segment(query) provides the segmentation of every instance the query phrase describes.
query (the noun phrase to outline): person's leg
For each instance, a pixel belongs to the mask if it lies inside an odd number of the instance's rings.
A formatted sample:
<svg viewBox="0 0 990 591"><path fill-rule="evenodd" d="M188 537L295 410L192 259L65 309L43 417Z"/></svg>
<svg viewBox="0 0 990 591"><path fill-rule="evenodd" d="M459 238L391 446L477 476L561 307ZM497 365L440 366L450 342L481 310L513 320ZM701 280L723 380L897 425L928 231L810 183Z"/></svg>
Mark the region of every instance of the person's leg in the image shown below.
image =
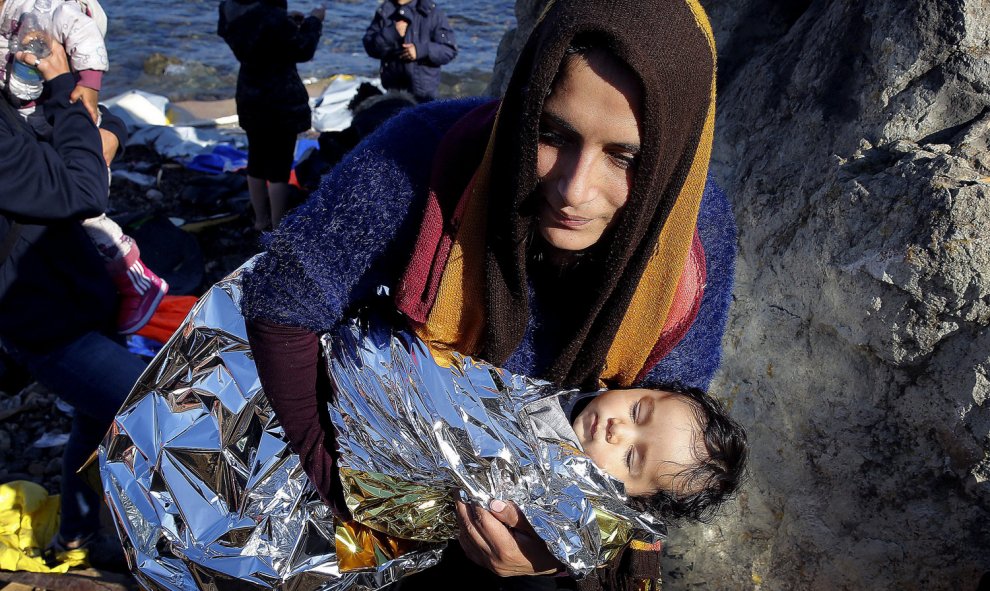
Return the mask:
<svg viewBox="0 0 990 591"><path fill-rule="evenodd" d="M272 182L269 186L269 197L271 209L271 223L273 229L277 228L287 209L291 193L291 186L286 182Z"/></svg>
<svg viewBox="0 0 990 591"><path fill-rule="evenodd" d="M273 132L268 139L270 149L266 159L267 178L270 182L269 187L269 197L272 215L272 227L277 228L287 209L292 189L288 183L291 173L297 136L293 133Z"/></svg>
<svg viewBox="0 0 990 591"><path fill-rule="evenodd" d="M81 222L87 235L95 245L106 262L110 262L124 258L131 251L132 240L124 234L122 228L105 214L86 219Z"/></svg>
<svg viewBox="0 0 990 591"><path fill-rule="evenodd" d="M271 225L272 215L270 211L268 185L265 179L252 176L250 174L247 176L250 199L254 215L254 229L260 231L267 229Z"/></svg>
<svg viewBox="0 0 990 591"><path fill-rule="evenodd" d="M97 532L99 528L99 512L103 496L95 491L76 472L96 448L112 422L113 418L145 367L145 363L116 341L102 334L91 332L65 346L45 355L16 354L37 380L75 408L73 427L63 455L62 492L62 514L59 536L63 541L75 540Z"/></svg>
<svg viewBox="0 0 990 591"><path fill-rule="evenodd" d="M131 334L138 331L148 322L169 289L167 282L158 276L141 261L139 249L133 239L124 234L120 226L105 214L82 221L82 225L87 235L97 248L121 298L117 318L117 330L122 334Z"/></svg>
<svg viewBox="0 0 990 591"><path fill-rule="evenodd" d="M267 229L271 223L271 217L266 170L266 164L268 148L268 135L259 130L246 131L248 140L247 177L250 200L254 216L254 229L260 231Z"/></svg>

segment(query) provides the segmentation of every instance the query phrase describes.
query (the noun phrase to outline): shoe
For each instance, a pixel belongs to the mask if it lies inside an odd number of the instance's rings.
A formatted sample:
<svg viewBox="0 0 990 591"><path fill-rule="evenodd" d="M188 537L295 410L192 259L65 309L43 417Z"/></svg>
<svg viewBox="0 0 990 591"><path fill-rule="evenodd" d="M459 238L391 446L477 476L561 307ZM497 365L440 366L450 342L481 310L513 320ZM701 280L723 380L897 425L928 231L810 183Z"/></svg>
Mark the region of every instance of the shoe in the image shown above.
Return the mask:
<svg viewBox="0 0 990 591"><path fill-rule="evenodd" d="M51 549L56 557L60 557L62 561L76 559L84 560L90 566L97 569L122 573L129 573L129 566L122 546L118 538L100 533L93 533L83 537L67 541L59 535Z"/></svg>
<svg viewBox="0 0 990 591"><path fill-rule="evenodd" d="M144 265L140 259L140 253L136 244L132 244L130 252L114 264L110 272L121 298L117 321L117 329L120 334L127 335L136 332L146 325L153 315L159 304L168 291L168 284Z"/></svg>

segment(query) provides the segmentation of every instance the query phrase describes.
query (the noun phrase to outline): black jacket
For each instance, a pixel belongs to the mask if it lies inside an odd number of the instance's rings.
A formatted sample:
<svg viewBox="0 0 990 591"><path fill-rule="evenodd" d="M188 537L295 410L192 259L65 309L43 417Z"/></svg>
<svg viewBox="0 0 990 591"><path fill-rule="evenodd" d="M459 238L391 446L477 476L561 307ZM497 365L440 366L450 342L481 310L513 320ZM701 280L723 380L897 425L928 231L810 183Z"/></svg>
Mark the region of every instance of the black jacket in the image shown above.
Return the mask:
<svg viewBox="0 0 990 591"><path fill-rule="evenodd" d="M322 28L322 22L311 15L298 24L288 16L285 0L225 0L219 5L218 33L227 43L240 63L236 94L236 100L240 126L246 130L264 129L290 130L296 133L308 130L311 126L311 113L308 93L298 74L296 64L312 60L318 45Z"/></svg>
<svg viewBox="0 0 990 591"><path fill-rule="evenodd" d="M43 353L67 343L90 331L113 331L118 296L98 253L79 221L104 213L108 204L108 175L99 132L82 103L70 104L69 95L75 85L72 76L67 73L47 83L50 96L43 106L46 119L53 129L50 141L40 140L2 96L0 102L0 178L0 245L11 241L10 253L0 263L0 344ZM123 147L126 137L122 120L104 111L102 126L117 135Z"/></svg>
<svg viewBox="0 0 990 591"><path fill-rule="evenodd" d="M457 51L453 32L443 11L431 0L415 0L407 5L399 6L392 0L386 0L377 10L363 40L367 55L381 60L381 84L387 89L408 90L419 100L435 98L440 80L440 66L447 64L456 57ZM415 44L417 59L411 62L399 58L404 43ZM409 24L404 38L399 36L394 23L401 19L407 20Z"/></svg>

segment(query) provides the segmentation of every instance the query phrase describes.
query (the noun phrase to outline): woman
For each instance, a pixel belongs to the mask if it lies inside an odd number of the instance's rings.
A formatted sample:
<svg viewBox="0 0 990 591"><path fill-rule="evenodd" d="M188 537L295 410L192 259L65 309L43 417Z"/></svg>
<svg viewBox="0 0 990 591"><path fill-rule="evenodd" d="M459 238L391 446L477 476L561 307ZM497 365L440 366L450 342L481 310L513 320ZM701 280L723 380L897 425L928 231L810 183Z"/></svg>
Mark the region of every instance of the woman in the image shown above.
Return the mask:
<svg viewBox="0 0 990 591"><path fill-rule="evenodd" d="M311 114L308 94L297 72L296 64L311 60L318 46L325 10L321 7L315 9L304 19L300 13L288 13L285 0L224 0L219 7L218 34L226 41L241 64L237 82L236 100L240 126L247 132L249 148L248 163L248 187L255 218L254 227L258 232L278 225L287 208L290 194L289 180L297 135L311 127Z"/></svg>
<svg viewBox="0 0 990 591"><path fill-rule="evenodd" d="M705 14L695 0L653 0L647 8L641 2L596 0L580 3L554 2L530 37L502 102L460 101L420 107L385 126L334 169L318 192L276 232L271 247L244 281L244 312L262 383L292 445L317 488L332 502L333 459L319 396L316 337L372 298L380 284L390 288L395 306L441 361L455 352L482 357L507 369L571 386L612 387L662 383L705 388L717 366L731 283L734 229L725 197L706 181L714 118L714 45ZM469 557L501 576L554 571L558 566L509 505L493 513L460 507L461 544ZM440 582L456 567L450 559Z"/></svg>

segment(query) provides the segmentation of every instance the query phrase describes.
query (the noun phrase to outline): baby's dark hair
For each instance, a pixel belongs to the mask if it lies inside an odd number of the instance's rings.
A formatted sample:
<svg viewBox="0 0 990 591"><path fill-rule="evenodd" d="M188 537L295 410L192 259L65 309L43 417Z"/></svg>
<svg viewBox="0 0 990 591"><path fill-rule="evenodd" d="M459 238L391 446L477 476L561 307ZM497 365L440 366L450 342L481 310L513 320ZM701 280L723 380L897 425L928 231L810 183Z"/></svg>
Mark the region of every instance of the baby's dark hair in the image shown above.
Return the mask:
<svg viewBox="0 0 990 591"><path fill-rule="evenodd" d="M665 387L661 389L673 392L685 398L693 406L698 424L703 428L699 442L704 444L696 447L696 465L687 467L675 476L673 481L677 490L661 490L646 495L630 497L629 504L633 509L653 514L668 522L692 520L707 521L714 517L723 503L733 497L742 482L748 453L748 448L745 431L738 423L729 417L721 403L709 394L699 389L685 389Z"/></svg>

